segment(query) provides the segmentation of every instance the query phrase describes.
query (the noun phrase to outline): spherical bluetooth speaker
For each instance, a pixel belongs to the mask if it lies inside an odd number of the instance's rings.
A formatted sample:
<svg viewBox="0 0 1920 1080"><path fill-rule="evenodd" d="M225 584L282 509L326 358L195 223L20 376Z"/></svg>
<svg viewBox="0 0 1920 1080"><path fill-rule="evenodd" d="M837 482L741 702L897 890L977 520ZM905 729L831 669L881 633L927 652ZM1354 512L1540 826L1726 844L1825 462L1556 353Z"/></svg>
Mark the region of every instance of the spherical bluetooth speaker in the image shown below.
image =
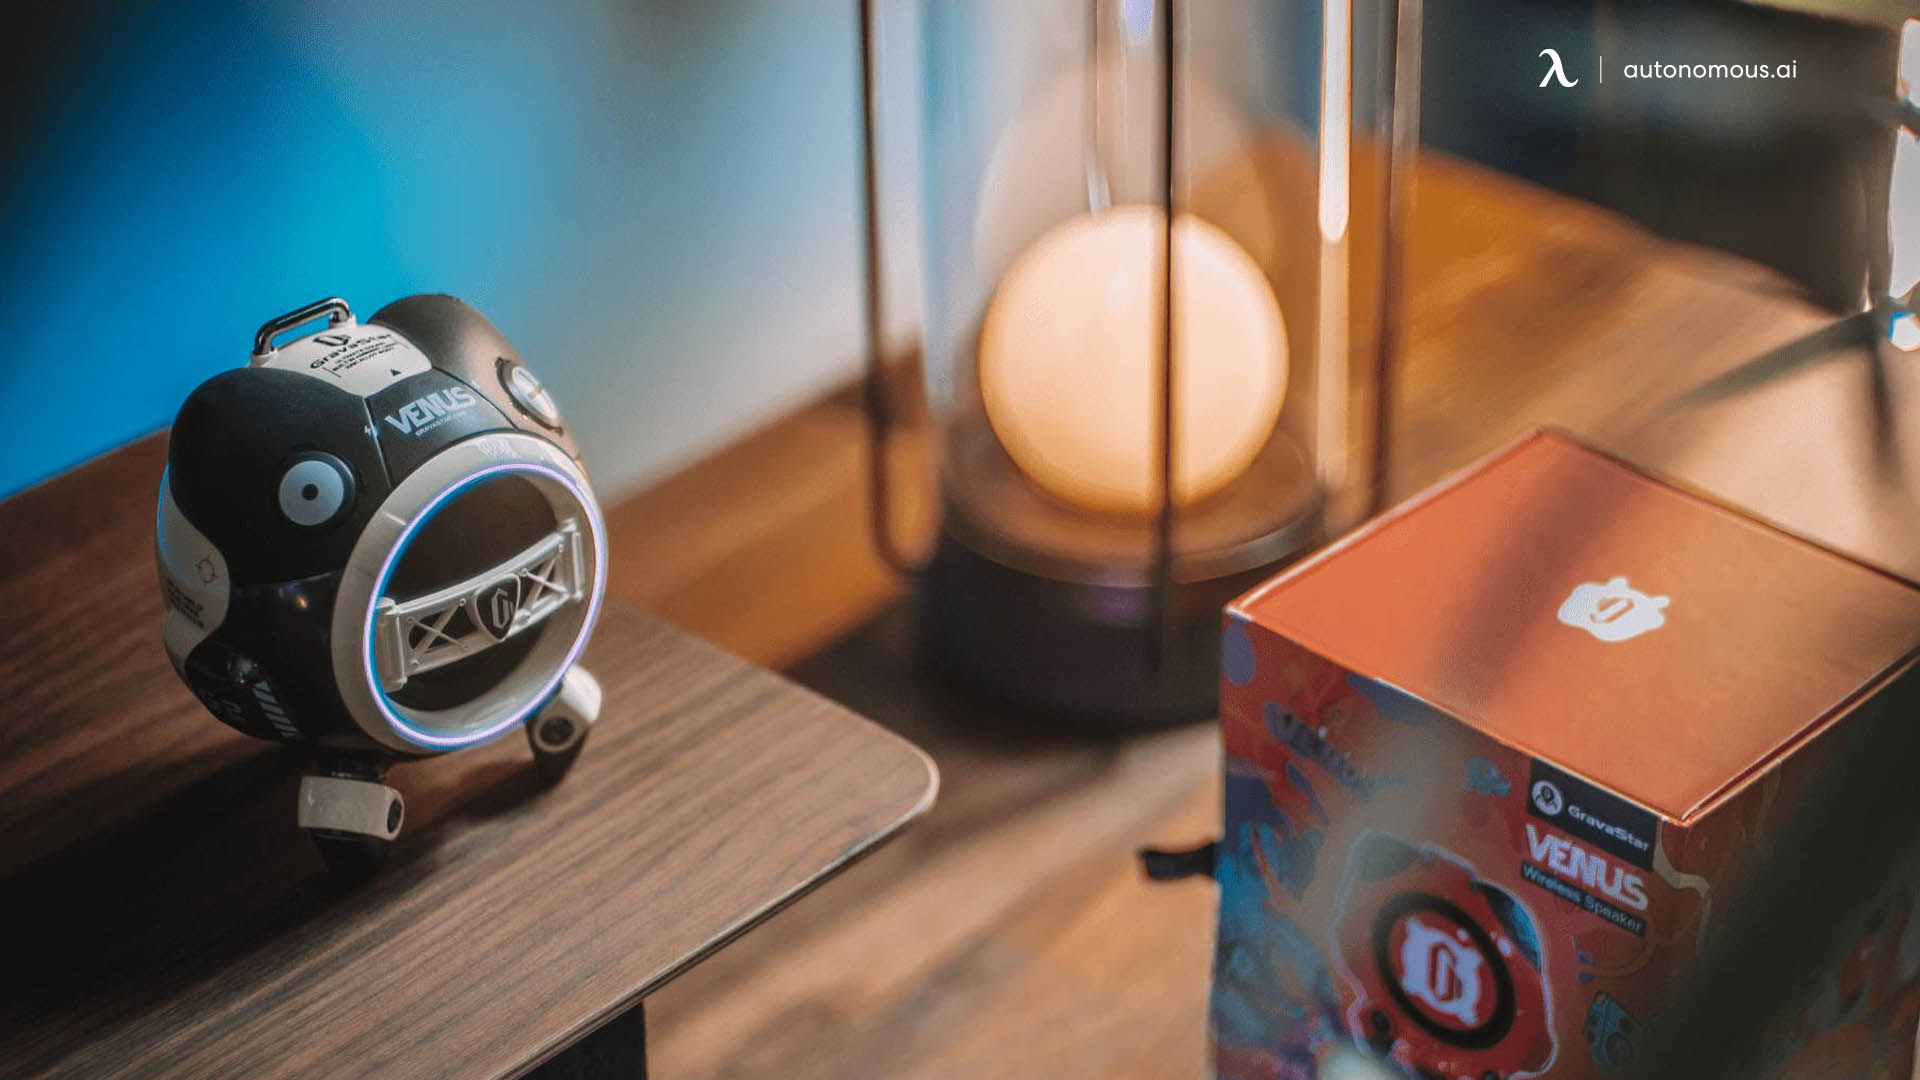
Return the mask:
<svg viewBox="0 0 1920 1080"><path fill-rule="evenodd" d="M216 717L246 734L308 747L316 764L300 789L298 819L336 870L365 871L378 864L403 823L404 800L383 782L389 763L476 746L523 726L542 777L557 781L576 757L599 708L600 688L578 664L605 591L604 525L578 451L554 401L493 325L469 305L446 295L419 295L393 302L363 324L336 298L272 319L255 336L251 365L214 376L190 394L172 428L156 530L166 649L179 675ZM323 317L326 328L276 347L276 338Z"/></svg>

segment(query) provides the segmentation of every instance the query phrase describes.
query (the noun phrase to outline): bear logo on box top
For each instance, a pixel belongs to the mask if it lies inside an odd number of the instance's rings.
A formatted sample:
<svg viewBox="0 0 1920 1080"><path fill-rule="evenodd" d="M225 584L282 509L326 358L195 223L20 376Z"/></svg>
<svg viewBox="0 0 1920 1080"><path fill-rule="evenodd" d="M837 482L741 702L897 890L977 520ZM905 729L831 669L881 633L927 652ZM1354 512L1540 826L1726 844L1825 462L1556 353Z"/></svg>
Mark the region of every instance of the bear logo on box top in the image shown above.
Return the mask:
<svg viewBox="0 0 1920 1080"><path fill-rule="evenodd" d="M1670 602L1670 597L1649 595L1633 588L1625 577L1614 577L1604 583L1583 583L1575 587L1557 611L1558 620L1565 625L1584 630L1603 642L1621 642L1659 628L1666 623L1664 612Z"/></svg>

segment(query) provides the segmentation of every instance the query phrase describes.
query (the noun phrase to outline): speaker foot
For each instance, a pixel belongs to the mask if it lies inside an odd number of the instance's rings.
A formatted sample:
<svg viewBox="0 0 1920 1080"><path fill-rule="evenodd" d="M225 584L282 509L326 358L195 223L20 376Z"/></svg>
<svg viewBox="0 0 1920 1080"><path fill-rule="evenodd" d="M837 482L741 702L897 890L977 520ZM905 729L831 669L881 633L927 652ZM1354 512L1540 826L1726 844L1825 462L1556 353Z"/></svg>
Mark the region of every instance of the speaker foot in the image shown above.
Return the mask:
<svg viewBox="0 0 1920 1080"><path fill-rule="evenodd" d="M600 709L602 694L600 686L590 673L576 665L565 674L558 692L550 703L527 722L526 731L537 771L544 782L552 785L564 777L578 757Z"/></svg>
<svg viewBox="0 0 1920 1080"><path fill-rule="evenodd" d="M400 793L382 782L383 770L375 769L370 777L365 770L337 767L303 777L300 787L297 818L299 826L308 832L322 857L337 875L355 879L371 875L384 861L404 822L404 801Z"/></svg>

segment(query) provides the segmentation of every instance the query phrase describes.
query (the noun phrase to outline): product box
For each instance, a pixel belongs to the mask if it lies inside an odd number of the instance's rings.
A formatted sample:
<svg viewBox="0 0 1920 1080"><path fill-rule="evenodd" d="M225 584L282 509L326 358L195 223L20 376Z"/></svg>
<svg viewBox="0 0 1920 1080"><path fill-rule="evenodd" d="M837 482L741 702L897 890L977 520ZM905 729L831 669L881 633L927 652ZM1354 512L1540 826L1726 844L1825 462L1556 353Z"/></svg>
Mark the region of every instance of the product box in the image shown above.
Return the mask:
<svg viewBox="0 0 1920 1080"><path fill-rule="evenodd" d="M1223 890L1210 1030L1215 1074L1234 1080L1401 1075L1428 1080L1627 1076L1908 1078L1920 989L1920 709L1920 590L1551 432L1534 433L1234 602L1226 611L1222 677L1226 827L1215 868Z"/></svg>

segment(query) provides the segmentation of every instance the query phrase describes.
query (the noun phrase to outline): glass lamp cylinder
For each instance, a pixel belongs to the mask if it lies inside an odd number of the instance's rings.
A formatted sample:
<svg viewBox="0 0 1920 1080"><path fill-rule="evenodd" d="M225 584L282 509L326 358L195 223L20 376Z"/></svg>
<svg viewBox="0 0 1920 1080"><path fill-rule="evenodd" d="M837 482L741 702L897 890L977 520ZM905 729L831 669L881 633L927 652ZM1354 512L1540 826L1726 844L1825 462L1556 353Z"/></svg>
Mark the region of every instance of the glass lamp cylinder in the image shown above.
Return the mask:
<svg viewBox="0 0 1920 1080"><path fill-rule="evenodd" d="M921 581L922 635L938 665L996 697L1109 725L1140 726L1212 714L1222 603L1370 511L1376 496L1392 291L1413 116L1418 12L1392 0L1328 0L1324 3L1145 0L929 0L920 7L916 112L922 379L937 450L942 521ZM869 117L882 115L869 66ZM891 246L878 237L869 247L877 262ZM876 37L866 12L868 60Z"/></svg>

